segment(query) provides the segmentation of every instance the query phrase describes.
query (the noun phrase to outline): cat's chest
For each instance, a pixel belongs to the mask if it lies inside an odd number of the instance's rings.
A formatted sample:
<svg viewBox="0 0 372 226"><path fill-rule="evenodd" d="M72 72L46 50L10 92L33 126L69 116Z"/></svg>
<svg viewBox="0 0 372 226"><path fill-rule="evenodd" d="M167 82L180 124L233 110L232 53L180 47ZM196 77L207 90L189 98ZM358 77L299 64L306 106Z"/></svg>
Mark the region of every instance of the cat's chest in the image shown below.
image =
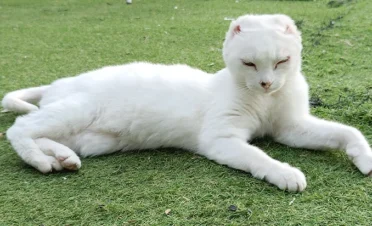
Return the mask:
<svg viewBox="0 0 372 226"><path fill-rule="evenodd" d="M275 121L276 113L272 110L274 109L272 101L270 98L264 98L260 99L257 99L243 105L240 105L240 107L236 114L230 119L234 126L240 129L246 130L250 137L254 137L267 135L272 133L273 129L274 119Z"/></svg>

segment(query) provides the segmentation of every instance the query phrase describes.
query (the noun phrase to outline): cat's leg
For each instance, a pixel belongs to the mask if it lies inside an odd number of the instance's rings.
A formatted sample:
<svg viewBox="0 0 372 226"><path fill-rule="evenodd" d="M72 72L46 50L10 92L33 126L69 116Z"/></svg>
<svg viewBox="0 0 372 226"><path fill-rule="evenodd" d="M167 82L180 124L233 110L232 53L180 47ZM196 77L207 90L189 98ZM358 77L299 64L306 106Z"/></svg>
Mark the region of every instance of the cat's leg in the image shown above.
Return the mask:
<svg viewBox="0 0 372 226"><path fill-rule="evenodd" d="M7 138L11 143L12 146L17 153L23 160L23 161L37 169L43 173L47 173L52 171L52 169L59 170L63 168L58 160L51 156L46 155L41 151L39 147L31 137L24 135L22 129L17 127L13 125L6 133ZM26 118L26 116L22 118Z"/></svg>
<svg viewBox="0 0 372 226"><path fill-rule="evenodd" d="M201 139L198 153L220 164L225 165L240 170L251 173L254 177L265 180L284 190L295 191L303 191L306 186L306 180L304 174L299 169L292 167L286 163L282 163L270 157L257 147L250 145L243 139L233 137L227 138L219 138L217 137L213 139Z"/></svg>
<svg viewBox="0 0 372 226"><path fill-rule="evenodd" d="M80 148L79 154L84 157L91 156L96 156L100 155L109 154L119 150L121 147L119 146L120 140L120 138L114 134L94 132L87 132L83 133L78 137L77 144Z"/></svg>
<svg viewBox="0 0 372 226"><path fill-rule="evenodd" d="M90 124L92 120L91 114L88 110L79 108L81 102L75 101L74 102L66 100L65 102L50 104L35 111L27 115L17 118L13 126L8 129L6 133L8 139L15 150L22 159L28 164L34 167L43 173L51 172L53 168L59 170L58 166L54 167L55 161L55 157L45 155L42 150L50 149L45 146L54 145L49 142L37 142L41 145L41 149L38 145L35 140L39 138L52 137L68 137ZM78 158L74 157L72 163L68 157L69 166L75 164L78 168L81 164Z"/></svg>
<svg viewBox="0 0 372 226"><path fill-rule="evenodd" d="M7 131L7 137L16 151L19 156L28 164L39 170L40 172L45 173L51 172L53 169L58 171L63 169L63 168L59 161L55 157L46 155L41 151L39 147L32 138L19 135L16 130L12 129Z"/></svg>
<svg viewBox="0 0 372 226"><path fill-rule="evenodd" d="M340 149L345 151L348 156L362 173L368 175L372 174L372 151L366 139L358 129L338 123L324 120L312 116L308 116L300 120L287 122L279 126L279 127L274 136L275 140L281 143L294 147L299 147L311 149L325 150L328 149Z"/></svg>
<svg viewBox="0 0 372 226"><path fill-rule="evenodd" d="M81 166L81 162L79 158L76 154L76 153L66 146L62 144L56 142L47 138L37 138L39 139L35 139L35 142L41 150L44 153L49 156L55 157L62 167L71 170L78 170Z"/></svg>

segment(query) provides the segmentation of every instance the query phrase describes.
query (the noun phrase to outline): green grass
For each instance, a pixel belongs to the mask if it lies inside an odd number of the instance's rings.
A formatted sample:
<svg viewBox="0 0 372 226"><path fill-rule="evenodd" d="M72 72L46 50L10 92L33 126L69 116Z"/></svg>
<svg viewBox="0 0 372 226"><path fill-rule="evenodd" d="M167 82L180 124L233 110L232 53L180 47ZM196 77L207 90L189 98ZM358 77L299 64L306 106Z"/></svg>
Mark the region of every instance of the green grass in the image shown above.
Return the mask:
<svg viewBox="0 0 372 226"><path fill-rule="evenodd" d="M372 4L367 0L341 0L342 4L329 5L327 0L307 1L255 1L241 0L237 3L233 0L173 0L134 0L133 5L126 5L124 0L97 1L93 0L1 0L0 8L0 96L11 90L50 83L55 79L76 74L105 65L118 64L134 61L146 61L166 63L185 63L213 73L222 68L221 48L223 39L229 24L223 17L235 17L248 13L285 13L294 18L300 26L303 34L304 50L303 70L309 81L314 102L318 106L311 109L313 113L321 117L342 122L360 128L372 144L372 67L370 62L372 43ZM22 162L5 139L0 137L0 225L274 225L372 225L372 180L360 174L342 152L322 152L294 149L266 140L259 140L254 142L273 157L301 168L307 176L308 188L300 194L284 192L269 184L255 179L248 174L228 168L187 152L173 149L123 153L82 160L83 167L78 173L66 172L43 175ZM0 131L4 132L15 121L16 115L11 113L0 113ZM228 210L229 205L236 205L239 209L234 212ZM164 214L165 209L172 209L169 215Z"/></svg>

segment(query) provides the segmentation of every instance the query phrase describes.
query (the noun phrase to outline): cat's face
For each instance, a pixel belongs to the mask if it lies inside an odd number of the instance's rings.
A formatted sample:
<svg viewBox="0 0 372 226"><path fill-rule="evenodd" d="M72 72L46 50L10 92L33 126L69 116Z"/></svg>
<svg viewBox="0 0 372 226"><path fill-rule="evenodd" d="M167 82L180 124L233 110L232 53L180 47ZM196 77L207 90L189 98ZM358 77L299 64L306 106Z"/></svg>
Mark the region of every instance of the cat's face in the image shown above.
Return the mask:
<svg viewBox="0 0 372 226"><path fill-rule="evenodd" d="M253 16L242 16L232 23L226 37L223 53L225 62L229 70L236 78L239 83L243 83L249 89L258 92L267 93L271 93L279 90L292 75L300 69L302 47L300 34L297 30L293 22L289 17L282 15L275 15Z"/></svg>

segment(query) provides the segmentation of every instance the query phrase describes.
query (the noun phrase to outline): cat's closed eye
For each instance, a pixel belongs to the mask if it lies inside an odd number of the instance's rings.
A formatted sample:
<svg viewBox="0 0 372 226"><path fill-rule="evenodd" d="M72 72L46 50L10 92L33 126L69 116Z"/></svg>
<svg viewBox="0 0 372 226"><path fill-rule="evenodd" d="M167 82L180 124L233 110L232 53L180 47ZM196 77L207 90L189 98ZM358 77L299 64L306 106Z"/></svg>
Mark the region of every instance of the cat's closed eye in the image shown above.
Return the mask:
<svg viewBox="0 0 372 226"><path fill-rule="evenodd" d="M250 67L252 67L256 69L256 65L254 63L250 62L246 62L242 60L243 65Z"/></svg>
<svg viewBox="0 0 372 226"><path fill-rule="evenodd" d="M287 56L287 58L276 63L275 65L275 69L277 69L278 65L288 62L290 58L290 56Z"/></svg>

